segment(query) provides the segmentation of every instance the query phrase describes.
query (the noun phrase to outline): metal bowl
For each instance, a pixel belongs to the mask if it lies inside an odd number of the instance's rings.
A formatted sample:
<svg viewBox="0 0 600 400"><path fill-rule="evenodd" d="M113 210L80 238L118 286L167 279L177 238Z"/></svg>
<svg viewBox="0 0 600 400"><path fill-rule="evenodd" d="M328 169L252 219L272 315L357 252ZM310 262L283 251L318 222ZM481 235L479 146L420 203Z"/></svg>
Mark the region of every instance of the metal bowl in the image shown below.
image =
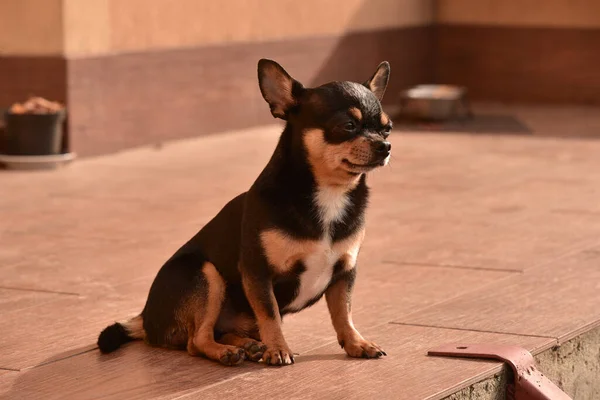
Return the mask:
<svg viewBox="0 0 600 400"><path fill-rule="evenodd" d="M426 85L419 85L402 92L401 97L401 113L406 116L414 118L430 120L445 120L457 115L461 107L465 113L470 114L465 100L466 88L457 86L428 84Z"/></svg>

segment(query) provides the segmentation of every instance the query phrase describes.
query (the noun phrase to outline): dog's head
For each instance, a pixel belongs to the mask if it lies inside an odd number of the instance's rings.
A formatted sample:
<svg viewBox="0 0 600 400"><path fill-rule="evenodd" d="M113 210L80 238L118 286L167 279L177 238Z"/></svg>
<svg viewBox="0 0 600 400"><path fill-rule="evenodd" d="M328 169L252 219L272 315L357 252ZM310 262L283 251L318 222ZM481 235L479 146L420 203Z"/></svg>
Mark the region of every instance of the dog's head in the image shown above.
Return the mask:
<svg viewBox="0 0 600 400"><path fill-rule="evenodd" d="M392 128L392 120L383 112L380 102L383 97L389 78L390 68L388 62L382 62L369 80L362 84L351 82L333 82L314 88L306 88L287 73L280 65L273 61L262 59L258 65L259 85L263 96L269 105L273 116L286 120L294 135L301 135L302 142L314 174L319 183L337 185L355 181L358 176L388 163L391 152L391 145L387 140Z"/></svg>

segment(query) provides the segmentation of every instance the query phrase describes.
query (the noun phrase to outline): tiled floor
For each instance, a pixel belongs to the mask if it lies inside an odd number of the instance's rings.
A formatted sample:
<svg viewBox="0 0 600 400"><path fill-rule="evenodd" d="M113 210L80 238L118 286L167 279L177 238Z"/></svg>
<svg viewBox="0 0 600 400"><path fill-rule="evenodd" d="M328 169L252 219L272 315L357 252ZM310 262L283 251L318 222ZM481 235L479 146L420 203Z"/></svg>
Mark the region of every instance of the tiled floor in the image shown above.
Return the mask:
<svg viewBox="0 0 600 400"><path fill-rule="evenodd" d="M0 172L0 391L7 399L83 399L94 398L137 399L222 398L229 396L303 398L440 398L498 371L500 363L426 357L427 349L449 342L485 342L517 344L537 353L579 334L600 320L600 142L593 139L566 140L533 136L488 136L441 134L403 134L394 138L394 158L389 168L374 173L369 182L373 191L353 308L357 328L387 349L388 358L366 361L346 358L337 344L323 303L285 320L284 331L293 350L300 354L292 367L273 369L249 363L231 369L179 352L153 349L136 342L111 355L100 355L94 345L98 332L112 321L140 311L151 282L161 263L213 216L226 201L250 185L271 154L280 126L271 126L165 145L162 149L143 149L81 161L57 172ZM590 112L552 113L559 123L544 122L542 110L523 112L536 131L570 125L563 118L570 118L582 136L589 136L599 125Z"/></svg>

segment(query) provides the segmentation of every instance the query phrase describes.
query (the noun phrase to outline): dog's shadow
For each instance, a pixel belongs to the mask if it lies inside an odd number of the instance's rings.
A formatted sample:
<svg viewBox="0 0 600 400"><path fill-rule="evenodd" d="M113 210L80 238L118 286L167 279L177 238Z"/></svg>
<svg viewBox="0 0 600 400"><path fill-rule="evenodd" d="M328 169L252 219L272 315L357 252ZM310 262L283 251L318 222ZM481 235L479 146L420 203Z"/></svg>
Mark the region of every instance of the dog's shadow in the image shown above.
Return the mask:
<svg viewBox="0 0 600 400"><path fill-rule="evenodd" d="M314 354L300 355L296 356L295 361L296 364L313 362L334 361L340 361L347 360L351 361L352 359L343 353L338 354Z"/></svg>

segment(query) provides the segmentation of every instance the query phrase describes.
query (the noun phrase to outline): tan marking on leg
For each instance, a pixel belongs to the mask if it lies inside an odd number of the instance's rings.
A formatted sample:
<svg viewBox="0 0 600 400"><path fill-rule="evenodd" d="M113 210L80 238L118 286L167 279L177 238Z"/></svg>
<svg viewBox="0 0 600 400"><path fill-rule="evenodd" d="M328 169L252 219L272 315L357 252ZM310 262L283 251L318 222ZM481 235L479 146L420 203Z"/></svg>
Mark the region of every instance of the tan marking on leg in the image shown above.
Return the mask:
<svg viewBox="0 0 600 400"><path fill-rule="evenodd" d="M217 341L225 345L229 345L244 349L246 355L246 359L257 362L261 359L263 355L267 348L264 344L259 341L253 340L252 338L240 336L236 334L232 333L226 333Z"/></svg>
<svg viewBox="0 0 600 400"><path fill-rule="evenodd" d="M346 282L342 280L337 282L326 290L325 295L333 326L340 342L350 339L358 338L362 338L358 332L354 327L352 320L350 308L350 297L348 291L348 286Z"/></svg>
<svg viewBox="0 0 600 400"><path fill-rule="evenodd" d="M343 254L347 257L346 262L348 269L353 268L356 263L357 258L365 236L365 228L363 227L356 232L356 233L345 239L341 241L333 243L332 250L337 254Z"/></svg>
<svg viewBox="0 0 600 400"><path fill-rule="evenodd" d="M193 322L190 326L188 344L188 352L192 355L202 354L208 358L218 361L226 365L233 365L238 364L243 361L245 356L244 351L233 346L228 346L217 343L214 339L214 328L220 314L225 294L226 283L212 263L206 262L202 268L202 272L205 276L207 283L207 289L205 301L201 310L197 311Z"/></svg>
<svg viewBox="0 0 600 400"><path fill-rule="evenodd" d="M342 279L327 289L325 295L333 326L337 334L338 341L347 354L352 357L373 358L378 358L386 354L379 346L364 339L354 326L350 309L351 295L347 281Z"/></svg>
<svg viewBox="0 0 600 400"><path fill-rule="evenodd" d="M363 120L362 119L362 114L361 110L355 107L351 107L349 110L349 113L359 121Z"/></svg>
<svg viewBox="0 0 600 400"><path fill-rule="evenodd" d="M276 299L273 292L272 287L268 289L269 291L269 298L271 305L273 308L274 318L271 318L264 305L258 298L256 294L256 290L265 290L265 288L256 288L254 283L247 279L243 279L243 285L249 302L256 316L257 322L262 340L268 345L272 344L277 345L285 343L285 340L281 328L281 319L279 310Z"/></svg>
<svg viewBox="0 0 600 400"><path fill-rule="evenodd" d="M267 347L262 356L265 363L269 365L289 365L294 363L294 359L292 350L289 347L281 331L281 322L279 318L275 320L266 318L259 321L261 338L263 338L263 342Z"/></svg>
<svg viewBox="0 0 600 400"><path fill-rule="evenodd" d="M264 352L263 357L264 362L269 365L288 365L294 363L293 353L285 341L281 327L281 318L279 308L273 290L271 281L263 282L258 282L242 275L242 282L246 296L255 314L262 342L267 346L267 350ZM274 318L272 318L266 308L267 306L271 307ZM264 295L268 291L268 298L261 301L261 294ZM266 300L268 304L263 303Z"/></svg>

